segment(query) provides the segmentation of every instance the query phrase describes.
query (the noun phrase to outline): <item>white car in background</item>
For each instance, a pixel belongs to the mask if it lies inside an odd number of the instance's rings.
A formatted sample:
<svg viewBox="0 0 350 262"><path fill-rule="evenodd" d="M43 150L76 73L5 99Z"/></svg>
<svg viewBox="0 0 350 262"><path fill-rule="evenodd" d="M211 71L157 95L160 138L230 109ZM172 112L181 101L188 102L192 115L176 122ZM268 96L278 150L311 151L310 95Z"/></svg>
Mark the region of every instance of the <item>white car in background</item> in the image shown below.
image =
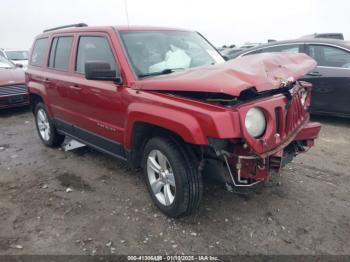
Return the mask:
<svg viewBox="0 0 350 262"><path fill-rule="evenodd" d="M24 67L22 68L26 68L28 64L28 52L27 50L13 49L0 49L0 56L2 56L10 60L15 64Z"/></svg>

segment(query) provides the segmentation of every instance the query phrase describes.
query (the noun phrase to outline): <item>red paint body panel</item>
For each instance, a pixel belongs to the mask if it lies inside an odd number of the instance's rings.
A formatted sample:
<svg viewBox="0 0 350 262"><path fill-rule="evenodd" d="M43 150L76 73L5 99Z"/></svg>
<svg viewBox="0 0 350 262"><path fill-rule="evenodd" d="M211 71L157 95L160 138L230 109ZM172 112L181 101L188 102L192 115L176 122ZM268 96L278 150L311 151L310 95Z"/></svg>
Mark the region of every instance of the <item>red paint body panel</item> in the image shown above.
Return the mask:
<svg viewBox="0 0 350 262"><path fill-rule="evenodd" d="M23 69L18 68L10 69L6 69L0 68L0 89L2 85L3 86L14 84L24 84L25 82L24 73Z"/></svg>
<svg viewBox="0 0 350 262"><path fill-rule="evenodd" d="M139 122L144 122L153 124L170 130L178 134L187 142L194 144L204 145L208 144L207 138L210 137L223 138L221 139L237 138L241 136L239 125L239 117L236 111L184 98L176 97L164 94L139 91L129 89L130 98L132 98L128 107L128 113L125 134L125 146L131 149L131 140L130 136L134 123Z"/></svg>
<svg viewBox="0 0 350 262"><path fill-rule="evenodd" d="M313 140L318 138L319 133L321 129L321 124L317 122L310 122L305 125L305 126L297 135L294 140L298 141L303 140Z"/></svg>

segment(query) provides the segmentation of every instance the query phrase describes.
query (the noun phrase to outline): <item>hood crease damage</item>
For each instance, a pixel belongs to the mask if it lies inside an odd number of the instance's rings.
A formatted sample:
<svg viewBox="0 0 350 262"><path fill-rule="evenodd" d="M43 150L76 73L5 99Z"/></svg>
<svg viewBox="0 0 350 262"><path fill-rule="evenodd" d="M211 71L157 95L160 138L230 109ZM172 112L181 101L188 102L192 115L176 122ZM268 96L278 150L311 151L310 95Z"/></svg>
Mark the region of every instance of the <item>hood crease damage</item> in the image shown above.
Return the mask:
<svg viewBox="0 0 350 262"><path fill-rule="evenodd" d="M290 81L298 80L312 70L316 65L316 61L305 54L279 53L265 53L261 54L251 55L210 66L194 68L166 75L146 78L136 81L132 88L141 90L170 92L179 92L179 94L187 92L196 93L212 93L221 94L223 99L228 99L240 96L242 91L249 90L260 92L282 88L288 80Z"/></svg>

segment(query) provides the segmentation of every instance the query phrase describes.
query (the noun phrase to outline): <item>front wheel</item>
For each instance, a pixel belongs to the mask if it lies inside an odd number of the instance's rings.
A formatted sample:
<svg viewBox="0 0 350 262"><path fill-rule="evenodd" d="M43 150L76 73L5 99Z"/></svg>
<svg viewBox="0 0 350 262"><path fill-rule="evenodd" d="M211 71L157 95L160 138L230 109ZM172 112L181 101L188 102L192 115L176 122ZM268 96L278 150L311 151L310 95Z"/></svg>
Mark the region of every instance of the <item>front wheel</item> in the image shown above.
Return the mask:
<svg viewBox="0 0 350 262"><path fill-rule="evenodd" d="M45 145L49 147L53 147L60 146L63 142L65 138L65 136L58 133L55 128L50 118L49 117L46 106L42 103L38 103L35 108L35 117L36 127L40 138Z"/></svg>
<svg viewBox="0 0 350 262"><path fill-rule="evenodd" d="M165 215L172 217L178 217L182 215L187 215L191 213L198 207L202 194L202 182L200 173L196 167L195 161L190 160L190 156L179 143L172 139L160 137L156 137L149 140L145 147L143 161L144 172L148 189L155 204Z"/></svg>

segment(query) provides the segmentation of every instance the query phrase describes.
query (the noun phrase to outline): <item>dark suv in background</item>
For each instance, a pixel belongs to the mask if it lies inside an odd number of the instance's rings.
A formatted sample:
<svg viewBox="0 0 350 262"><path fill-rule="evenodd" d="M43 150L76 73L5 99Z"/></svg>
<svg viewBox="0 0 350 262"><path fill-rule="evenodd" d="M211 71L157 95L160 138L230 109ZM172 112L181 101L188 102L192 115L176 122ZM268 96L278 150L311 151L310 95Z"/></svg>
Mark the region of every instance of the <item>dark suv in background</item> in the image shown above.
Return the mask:
<svg viewBox="0 0 350 262"><path fill-rule="evenodd" d="M249 55L262 53L275 52L298 53L305 53L313 58L317 61L317 67L302 78L307 81L313 84L312 93L313 97L310 109L312 113L346 117L350 117L350 42L340 40L319 38L306 39L302 38L299 39L276 42L266 44L237 53L231 59Z"/></svg>

